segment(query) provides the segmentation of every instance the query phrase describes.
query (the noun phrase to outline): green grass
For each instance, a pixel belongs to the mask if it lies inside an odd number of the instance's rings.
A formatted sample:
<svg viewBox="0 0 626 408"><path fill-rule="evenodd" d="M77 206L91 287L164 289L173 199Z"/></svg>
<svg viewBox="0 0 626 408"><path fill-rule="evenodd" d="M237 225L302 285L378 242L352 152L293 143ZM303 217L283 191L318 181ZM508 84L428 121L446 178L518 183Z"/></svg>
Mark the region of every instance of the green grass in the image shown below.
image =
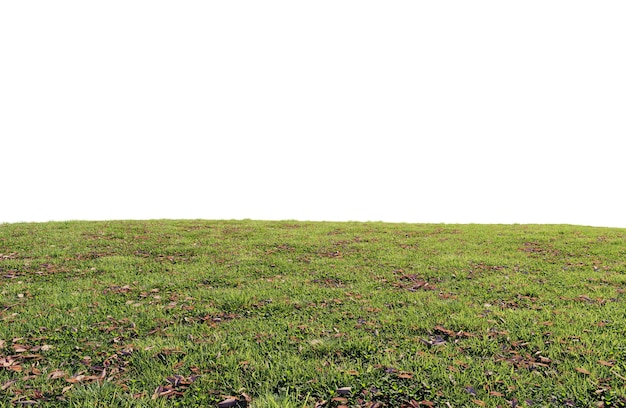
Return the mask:
<svg viewBox="0 0 626 408"><path fill-rule="evenodd" d="M238 407L411 407L516 406L605 407L626 405L626 230L562 225L461 225L177 220L0 224L0 406L129 407L213 407L230 396L238 399Z"/></svg>

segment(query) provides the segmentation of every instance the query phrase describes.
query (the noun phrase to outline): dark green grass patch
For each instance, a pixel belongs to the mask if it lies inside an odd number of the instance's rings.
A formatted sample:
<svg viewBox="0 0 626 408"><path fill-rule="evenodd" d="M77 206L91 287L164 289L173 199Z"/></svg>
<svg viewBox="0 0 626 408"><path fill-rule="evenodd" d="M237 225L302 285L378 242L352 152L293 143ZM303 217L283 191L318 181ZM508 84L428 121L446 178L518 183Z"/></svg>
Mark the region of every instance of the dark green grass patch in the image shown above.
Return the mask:
<svg viewBox="0 0 626 408"><path fill-rule="evenodd" d="M562 225L438 225L420 224L162 220L156 221L62 222L0 225L0 406L144 407L148 406L329 407L402 407L515 406L612 407L626 406L626 230Z"/></svg>

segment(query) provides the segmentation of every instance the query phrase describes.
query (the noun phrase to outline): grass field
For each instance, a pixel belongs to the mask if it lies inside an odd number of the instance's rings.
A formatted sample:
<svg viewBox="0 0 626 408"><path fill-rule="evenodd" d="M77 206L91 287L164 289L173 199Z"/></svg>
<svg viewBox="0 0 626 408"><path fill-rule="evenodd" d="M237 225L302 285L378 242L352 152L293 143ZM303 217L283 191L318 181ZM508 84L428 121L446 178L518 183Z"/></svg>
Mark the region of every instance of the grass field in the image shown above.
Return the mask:
<svg viewBox="0 0 626 408"><path fill-rule="evenodd" d="M135 407L480 407L626 407L626 230L562 225L444 225L420 224L162 220L150 221L70 222L0 224L0 406Z"/></svg>

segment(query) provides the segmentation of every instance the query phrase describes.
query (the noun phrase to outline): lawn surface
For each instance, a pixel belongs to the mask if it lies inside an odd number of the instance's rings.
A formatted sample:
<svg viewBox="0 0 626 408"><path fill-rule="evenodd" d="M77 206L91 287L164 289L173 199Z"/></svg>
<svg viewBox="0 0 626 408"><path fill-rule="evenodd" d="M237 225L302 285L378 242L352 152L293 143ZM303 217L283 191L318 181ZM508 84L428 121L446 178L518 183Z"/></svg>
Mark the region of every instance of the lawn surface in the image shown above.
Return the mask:
<svg viewBox="0 0 626 408"><path fill-rule="evenodd" d="M0 224L0 406L141 407L230 407L524 407L531 406L592 407L626 406L626 230L562 225L444 225L422 224L161 220Z"/></svg>

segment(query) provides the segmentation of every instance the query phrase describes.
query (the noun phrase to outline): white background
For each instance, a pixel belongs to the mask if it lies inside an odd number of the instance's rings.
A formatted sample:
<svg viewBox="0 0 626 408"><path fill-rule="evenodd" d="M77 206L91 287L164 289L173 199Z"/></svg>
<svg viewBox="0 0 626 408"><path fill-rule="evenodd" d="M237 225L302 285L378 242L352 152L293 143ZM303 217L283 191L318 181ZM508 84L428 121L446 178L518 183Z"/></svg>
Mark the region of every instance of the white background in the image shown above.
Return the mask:
<svg viewBox="0 0 626 408"><path fill-rule="evenodd" d="M626 130L626 5L623 1L325 1L8 1L0 3L0 222L70 220L177 218L338 220L467 223L558 223L626 227L624 143Z"/></svg>

